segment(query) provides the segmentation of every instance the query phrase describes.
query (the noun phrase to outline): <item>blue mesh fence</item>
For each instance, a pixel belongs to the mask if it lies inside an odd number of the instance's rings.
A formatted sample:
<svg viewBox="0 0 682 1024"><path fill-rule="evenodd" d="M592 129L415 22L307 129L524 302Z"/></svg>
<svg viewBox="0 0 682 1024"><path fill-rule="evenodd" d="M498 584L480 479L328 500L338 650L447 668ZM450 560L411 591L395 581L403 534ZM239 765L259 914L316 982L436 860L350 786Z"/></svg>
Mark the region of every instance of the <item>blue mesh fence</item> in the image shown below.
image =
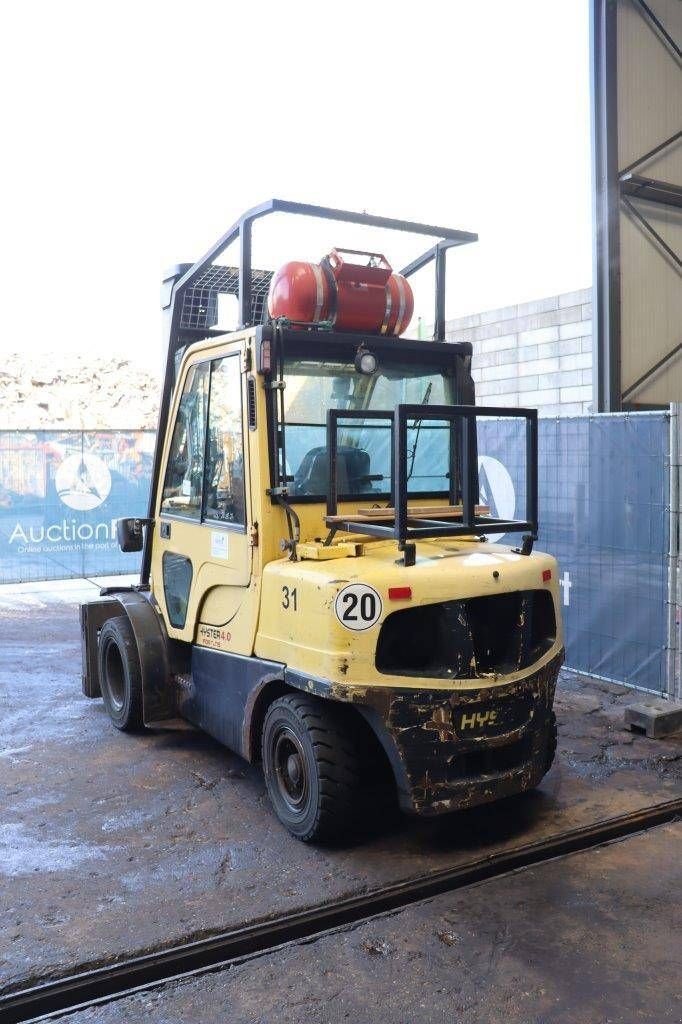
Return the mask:
<svg viewBox="0 0 682 1024"><path fill-rule="evenodd" d="M558 558L568 667L662 693L666 689L668 524L669 484L669 415L662 413L602 415L539 420L539 547ZM523 511L523 446L520 442L518 423L502 420L480 420L479 425L479 461L482 497L514 502L517 516ZM508 534L503 541L517 539Z"/></svg>
<svg viewBox="0 0 682 1024"><path fill-rule="evenodd" d="M539 423L540 547L558 558L567 646L567 663L570 667L660 692L665 690L669 416L665 413L540 419ZM0 583L136 572L140 556L120 553L115 540L115 520L122 515L145 515L154 443L154 432L74 431L0 432ZM503 518L524 516L525 424L518 420L480 418L478 432L481 500L491 505L493 513ZM444 474L437 431L424 432L415 466L415 488ZM318 436L292 439L288 453L292 461L301 445L324 443L324 431ZM519 538L508 534L502 541L516 543Z"/></svg>

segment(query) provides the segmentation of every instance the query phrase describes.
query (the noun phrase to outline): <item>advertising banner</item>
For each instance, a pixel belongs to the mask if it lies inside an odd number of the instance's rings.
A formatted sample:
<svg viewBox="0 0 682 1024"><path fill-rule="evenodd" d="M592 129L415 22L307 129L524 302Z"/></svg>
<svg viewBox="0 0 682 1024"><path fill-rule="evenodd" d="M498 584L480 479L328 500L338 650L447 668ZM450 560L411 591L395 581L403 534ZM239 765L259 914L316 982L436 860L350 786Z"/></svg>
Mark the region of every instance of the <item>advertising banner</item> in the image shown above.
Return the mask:
<svg viewBox="0 0 682 1024"><path fill-rule="evenodd" d="M123 515L146 515L154 438L154 432L86 431L50 431L20 432L0 431L0 583L77 577L138 571L139 556L121 554L116 543L115 520Z"/></svg>

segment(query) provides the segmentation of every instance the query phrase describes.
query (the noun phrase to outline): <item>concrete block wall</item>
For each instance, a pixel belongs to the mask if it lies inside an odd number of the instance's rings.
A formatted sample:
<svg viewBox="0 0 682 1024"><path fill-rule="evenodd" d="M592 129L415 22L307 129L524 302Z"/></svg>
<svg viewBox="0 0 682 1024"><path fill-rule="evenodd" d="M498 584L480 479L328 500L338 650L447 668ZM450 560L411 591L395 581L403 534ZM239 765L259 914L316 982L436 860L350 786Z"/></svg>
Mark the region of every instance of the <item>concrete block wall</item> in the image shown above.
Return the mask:
<svg viewBox="0 0 682 1024"><path fill-rule="evenodd" d="M592 412L592 328L591 287L576 291L476 314L450 321L446 325L446 340L473 342L472 372L476 387L477 403L493 405L537 407L540 415L574 415Z"/></svg>

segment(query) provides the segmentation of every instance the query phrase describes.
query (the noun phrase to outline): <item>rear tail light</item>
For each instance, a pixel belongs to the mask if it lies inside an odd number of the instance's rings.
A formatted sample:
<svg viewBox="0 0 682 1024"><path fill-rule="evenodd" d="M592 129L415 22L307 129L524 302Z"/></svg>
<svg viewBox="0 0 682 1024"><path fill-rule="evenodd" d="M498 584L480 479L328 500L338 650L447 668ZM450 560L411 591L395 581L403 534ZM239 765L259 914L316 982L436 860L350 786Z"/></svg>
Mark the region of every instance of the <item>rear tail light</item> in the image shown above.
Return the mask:
<svg viewBox="0 0 682 1024"><path fill-rule="evenodd" d="M412 598L412 592L411 587L407 586L401 587L390 587L388 591L388 596L390 600L408 600Z"/></svg>

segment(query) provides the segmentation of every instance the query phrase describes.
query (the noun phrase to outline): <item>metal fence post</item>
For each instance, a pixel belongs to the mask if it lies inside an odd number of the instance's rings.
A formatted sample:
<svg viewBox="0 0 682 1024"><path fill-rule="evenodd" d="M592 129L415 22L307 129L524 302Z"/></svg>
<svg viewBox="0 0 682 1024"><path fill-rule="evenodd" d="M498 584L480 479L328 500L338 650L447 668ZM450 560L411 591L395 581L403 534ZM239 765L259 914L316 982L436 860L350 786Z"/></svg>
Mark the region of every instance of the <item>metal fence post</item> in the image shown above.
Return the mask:
<svg viewBox="0 0 682 1024"><path fill-rule="evenodd" d="M668 607L666 692L668 697L673 700L682 698L682 576L680 554L681 520L682 516L680 497L680 459L682 448L682 403L671 403L669 423L669 536L667 603Z"/></svg>

